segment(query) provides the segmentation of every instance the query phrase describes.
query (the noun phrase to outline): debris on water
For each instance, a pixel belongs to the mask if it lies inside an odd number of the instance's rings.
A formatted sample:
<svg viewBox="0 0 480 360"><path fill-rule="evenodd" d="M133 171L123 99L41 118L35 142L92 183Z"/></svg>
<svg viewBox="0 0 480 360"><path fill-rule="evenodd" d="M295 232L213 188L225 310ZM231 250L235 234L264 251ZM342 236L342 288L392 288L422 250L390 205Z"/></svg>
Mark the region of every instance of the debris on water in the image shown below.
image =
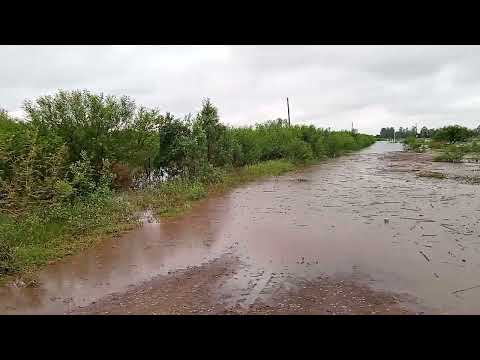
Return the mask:
<svg viewBox="0 0 480 360"><path fill-rule="evenodd" d="M427 256L423 251L419 251L420 255L421 253L427 261L430 262L430 260Z"/></svg>
<svg viewBox="0 0 480 360"><path fill-rule="evenodd" d="M384 218L384 223L387 224L389 223L389 219L388 218Z"/></svg>
<svg viewBox="0 0 480 360"><path fill-rule="evenodd" d="M27 275L23 277L15 279L11 285L12 286L18 288L24 288L22 287L29 288L34 288L39 287L40 283L37 279Z"/></svg>
<svg viewBox="0 0 480 360"><path fill-rule="evenodd" d="M468 288L457 290L452 292L451 294L455 294L461 292L469 290L476 288L479 288L480 286L480 285L475 285L477 286L473 286Z"/></svg>
<svg viewBox="0 0 480 360"><path fill-rule="evenodd" d="M439 275L438 274L434 272L433 274L438 278L439 278Z"/></svg>
<svg viewBox="0 0 480 360"><path fill-rule="evenodd" d="M418 222L435 222L435 220L428 219L416 218L404 217L400 217L400 219L409 220L414 220Z"/></svg>

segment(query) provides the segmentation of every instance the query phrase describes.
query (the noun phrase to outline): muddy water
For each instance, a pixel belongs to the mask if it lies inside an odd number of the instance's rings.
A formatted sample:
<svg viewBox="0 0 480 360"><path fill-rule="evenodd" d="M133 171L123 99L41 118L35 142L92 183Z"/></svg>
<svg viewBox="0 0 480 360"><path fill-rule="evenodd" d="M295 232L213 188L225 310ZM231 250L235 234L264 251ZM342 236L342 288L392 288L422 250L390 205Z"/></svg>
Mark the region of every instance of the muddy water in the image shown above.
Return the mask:
<svg viewBox="0 0 480 360"><path fill-rule="evenodd" d="M77 306L85 306L113 292L125 291L131 286L159 275L167 275L171 271L208 262L226 253L235 254L244 265L224 284L217 289L218 296L234 305L249 306L259 298L268 297L269 289L280 286L293 287L292 276L309 280L323 275L352 279L376 289L386 290L401 294L426 312L457 313L480 313L480 287L455 293L460 290L480 285L479 187L446 180L416 177L413 172L393 171L394 159L389 155L402 149L399 144L377 143L369 148L355 154L328 161L303 171L252 183L236 189L225 196L205 200L184 216L155 223L146 221L143 227L120 238L110 240L95 248L48 267L40 273L40 288L0 288L0 313L63 313Z"/></svg>

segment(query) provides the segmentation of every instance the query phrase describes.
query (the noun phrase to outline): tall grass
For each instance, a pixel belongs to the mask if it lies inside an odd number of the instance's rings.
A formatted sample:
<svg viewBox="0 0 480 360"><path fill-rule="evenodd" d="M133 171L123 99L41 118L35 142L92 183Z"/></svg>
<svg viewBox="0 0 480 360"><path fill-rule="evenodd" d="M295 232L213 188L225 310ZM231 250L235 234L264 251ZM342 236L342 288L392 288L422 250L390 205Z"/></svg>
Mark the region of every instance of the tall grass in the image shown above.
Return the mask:
<svg viewBox="0 0 480 360"><path fill-rule="evenodd" d="M89 198L69 204L59 204L53 207L44 207L38 206L19 216L9 216L5 214L0 214L0 261L2 269L0 275L34 268L78 251L95 243L106 235L110 236L115 233L132 228L137 222L134 211L134 207L124 195L111 196L101 195L94 195Z"/></svg>

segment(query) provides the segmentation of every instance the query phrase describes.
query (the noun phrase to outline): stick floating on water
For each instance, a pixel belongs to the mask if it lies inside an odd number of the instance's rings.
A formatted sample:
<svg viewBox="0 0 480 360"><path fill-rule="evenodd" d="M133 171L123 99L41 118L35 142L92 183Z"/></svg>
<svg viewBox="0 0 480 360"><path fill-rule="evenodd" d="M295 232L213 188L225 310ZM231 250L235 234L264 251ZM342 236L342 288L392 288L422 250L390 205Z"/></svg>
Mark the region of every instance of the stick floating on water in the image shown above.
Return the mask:
<svg viewBox="0 0 480 360"><path fill-rule="evenodd" d="M428 262L430 262L430 260L425 254L423 251L419 251L419 253L423 255Z"/></svg>
<svg viewBox="0 0 480 360"><path fill-rule="evenodd" d="M453 294L469 290L476 288L479 288L480 286L480 285L477 285L475 286L463 289L457 290L451 293L452 294Z"/></svg>

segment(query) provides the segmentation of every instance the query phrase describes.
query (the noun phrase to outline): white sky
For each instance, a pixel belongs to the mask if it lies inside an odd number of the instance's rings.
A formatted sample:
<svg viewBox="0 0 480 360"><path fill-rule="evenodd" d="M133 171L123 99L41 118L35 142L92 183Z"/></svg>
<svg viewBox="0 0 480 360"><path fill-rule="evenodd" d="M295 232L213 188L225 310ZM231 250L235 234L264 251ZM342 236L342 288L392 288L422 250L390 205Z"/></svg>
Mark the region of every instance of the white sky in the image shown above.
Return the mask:
<svg viewBox="0 0 480 360"><path fill-rule="evenodd" d="M187 46L98 46L0 46L0 106L16 116L22 116L22 105L24 100L55 92L59 89L82 89L132 97L138 105L153 106L180 116L198 111L203 98L209 97L218 108L223 122L234 125L249 125L279 117L286 118L286 96L290 99L292 123L304 123L336 129L350 129L352 120L360 132L376 134L384 126L406 127L417 126L437 127L455 123L470 127L480 126L480 75L480 46Z"/></svg>

